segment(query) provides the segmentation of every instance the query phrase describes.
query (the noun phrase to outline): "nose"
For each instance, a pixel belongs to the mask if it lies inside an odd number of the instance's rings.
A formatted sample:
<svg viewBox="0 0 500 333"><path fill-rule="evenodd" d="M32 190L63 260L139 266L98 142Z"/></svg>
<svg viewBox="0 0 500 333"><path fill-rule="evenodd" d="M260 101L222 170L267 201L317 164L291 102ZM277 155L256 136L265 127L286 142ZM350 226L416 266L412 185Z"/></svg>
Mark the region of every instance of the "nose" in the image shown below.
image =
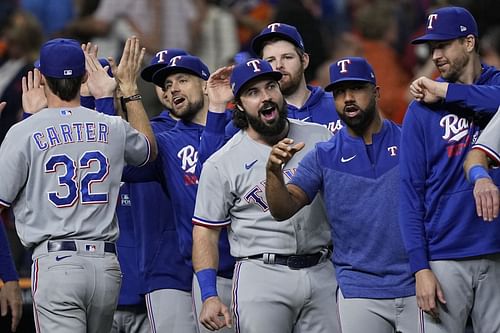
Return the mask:
<svg viewBox="0 0 500 333"><path fill-rule="evenodd" d="M432 50L432 60L435 61L442 57L442 53L441 49L437 48L436 48Z"/></svg>
<svg viewBox="0 0 500 333"><path fill-rule="evenodd" d="M351 89L346 89L345 92L345 99L344 97L345 102L348 102L355 101L354 91Z"/></svg>

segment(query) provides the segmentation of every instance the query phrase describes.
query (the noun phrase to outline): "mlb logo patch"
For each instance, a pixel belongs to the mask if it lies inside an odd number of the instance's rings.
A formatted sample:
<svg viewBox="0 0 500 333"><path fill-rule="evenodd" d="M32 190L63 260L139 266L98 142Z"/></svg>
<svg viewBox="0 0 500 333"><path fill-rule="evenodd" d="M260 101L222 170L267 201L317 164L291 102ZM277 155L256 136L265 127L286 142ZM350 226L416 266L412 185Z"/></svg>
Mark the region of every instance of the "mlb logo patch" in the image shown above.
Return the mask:
<svg viewBox="0 0 500 333"><path fill-rule="evenodd" d="M71 116L72 113L71 110L60 110L60 115L63 116Z"/></svg>
<svg viewBox="0 0 500 333"><path fill-rule="evenodd" d="M95 245L89 244L85 244L85 251L90 252L96 252L97 248L97 246Z"/></svg>
<svg viewBox="0 0 500 333"><path fill-rule="evenodd" d="M66 76L70 76L74 73L73 72L71 69L67 69L63 71L63 75Z"/></svg>

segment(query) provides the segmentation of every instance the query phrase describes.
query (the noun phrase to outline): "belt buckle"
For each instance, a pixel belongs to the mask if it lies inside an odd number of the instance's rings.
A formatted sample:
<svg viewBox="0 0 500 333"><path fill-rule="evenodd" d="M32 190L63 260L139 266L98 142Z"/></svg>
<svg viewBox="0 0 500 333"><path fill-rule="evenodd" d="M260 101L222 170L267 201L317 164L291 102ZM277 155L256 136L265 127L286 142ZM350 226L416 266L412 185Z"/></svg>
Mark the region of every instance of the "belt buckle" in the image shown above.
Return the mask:
<svg viewBox="0 0 500 333"><path fill-rule="evenodd" d="M287 266L292 269L300 269L304 268L309 267L309 264L306 256L304 256L292 255L287 258Z"/></svg>

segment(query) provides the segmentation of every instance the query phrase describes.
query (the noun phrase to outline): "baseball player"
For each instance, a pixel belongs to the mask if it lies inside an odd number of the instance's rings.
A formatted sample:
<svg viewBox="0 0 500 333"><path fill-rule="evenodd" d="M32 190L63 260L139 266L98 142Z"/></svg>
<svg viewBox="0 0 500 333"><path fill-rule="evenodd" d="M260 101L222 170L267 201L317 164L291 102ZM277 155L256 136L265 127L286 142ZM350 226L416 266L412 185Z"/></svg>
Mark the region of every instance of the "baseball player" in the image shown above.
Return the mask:
<svg viewBox="0 0 500 333"><path fill-rule="evenodd" d="M500 165L500 139L499 135L500 113L497 109L497 112L490 122L481 134L469 153L467 155L464 165L464 170L468 179L474 186L473 192L478 216L489 222L498 217L499 209L499 190L493 181L487 170L490 163L495 166Z"/></svg>
<svg viewBox="0 0 500 333"><path fill-rule="evenodd" d="M22 299L21 290L19 286L19 278L12 257L2 220L0 217L0 278L3 283L3 285L0 291L0 312L1 316L6 316L10 308L10 311L12 316L11 325L11 330L15 332L22 316ZM6 102L0 102L0 115L6 105Z"/></svg>
<svg viewBox="0 0 500 333"><path fill-rule="evenodd" d="M272 66L274 70L279 71L283 74L280 84L283 95L288 106L288 118L301 120L301 121L318 123L324 125L334 134L338 132L342 127L342 123L334 109L332 96L330 92L326 92L320 87L314 87L306 84L305 71L309 64L309 54L306 53L302 37L295 27L282 23L275 22L270 24L259 33L252 41L251 46L253 51L263 59L269 62Z"/></svg>
<svg viewBox="0 0 500 333"><path fill-rule="evenodd" d="M21 289L19 285L19 277L16 270L11 253L6 233L4 227L2 219L0 217L0 279L3 283L3 285L0 289L0 313L2 317L6 316L10 310L11 316L11 325L10 327L11 331L15 332L22 316L22 308L23 302L21 293Z"/></svg>
<svg viewBox="0 0 500 333"><path fill-rule="evenodd" d="M192 267L184 261L180 252L179 242L175 224L171 199L162 180L161 184L156 182L128 183L129 189L129 194L128 198L131 206L131 214L138 243L140 274L145 283L144 290L148 312L152 332L160 332L185 333L196 332L196 322L192 304ZM171 111L172 107L165 90L154 84L156 95L165 108L159 115L151 119L151 126L156 136L173 128L177 124ZM177 49L165 49L156 53L149 65L141 71L141 77L148 82L152 82L152 75L160 69L167 66L171 58L181 55L188 55L185 51Z"/></svg>
<svg viewBox="0 0 500 333"><path fill-rule="evenodd" d="M150 165L130 171L125 176L125 181L158 181L163 184L171 199L173 209L175 226L182 258L189 267L192 275L192 269L191 256L193 243L192 238L192 217L198 184L198 165L222 144L211 134L221 129L223 134L226 121L225 113L218 114L213 112L208 112L209 102L205 89L210 73L205 64L198 57L181 55L172 58L167 66L155 72L152 78L153 83L164 88L172 106L172 113L180 119L173 129L157 134L160 158ZM231 298L231 280L234 267L234 259L230 256L227 236L221 238L219 245L221 257L218 275L218 285L225 300L229 303ZM201 309L196 304L201 297L196 294L197 290L193 288L193 296L195 301L195 310ZM212 123L214 127L207 126ZM208 120L214 117L214 121Z"/></svg>
<svg viewBox="0 0 500 333"><path fill-rule="evenodd" d="M271 217L265 194L265 165L272 145L286 136L306 143L307 147L313 147L314 143L329 139L332 134L322 126L287 119L286 105L278 84L283 74L273 70L270 64L261 59L251 59L235 67L226 86L230 99L234 93L236 106L235 125L243 129L207 160L202 168L193 221L193 264L199 283L203 300L203 308L200 320L210 331L233 325L226 303L219 297L215 282L219 257L217 242L223 231L229 226L229 239L232 255L238 258L233 279L233 317L236 332L338 332L335 297L336 283L332 264L329 258L329 229L321 200L317 197L310 205L288 220L278 223ZM287 176L291 176L305 152L303 150L282 169Z"/></svg>
<svg viewBox="0 0 500 333"><path fill-rule="evenodd" d="M53 39L44 44L40 53L40 77L29 75L23 86L24 98L29 99L29 93L43 87L49 107L11 128L0 150L1 165L0 172L4 177L0 184L0 209L13 206L18 234L23 245L33 248L32 287L36 331L65 332L72 330L91 332L109 332L121 282L121 273L116 256L117 223L114 214L122 169L125 163L141 165L156 157L156 143L138 95L135 81L144 52L136 38L129 38L126 43L116 74L120 89L126 98L130 124L117 117L111 117L80 106L79 93L81 82L87 79L85 56L78 42L66 39ZM88 58L87 63L98 64L97 59Z"/></svg>
<svg viewBox="0 0 500 333"><path fill-rule="evenodd" d="M417 303L422 312L421 322L426 332L464 332L468 315L472 318L474 330L480 332L500 332L500 290L497 285L500 280L500 226L498 218L489 223L477 216L473 198L473 188L463 175L462 166L472 143L476 142L485 116L491 118L500 104L500 72L494 68L481 63L478 51L478 33L476 21L466 9L459 7L442 7L428 15L425 35L414 40L413 43L427 43L430 47L433 61L441 75L437 81L424 77L416 79L410 86L410 91L416 100L410 104L403 123L401 145L400 165L402 182L400 208L400 221L403 238L410 262L411 272L415 274ZM491 170L490 175L497 185L500 180L500 170Z"/></svg>
<svg viewBox="0 0 500 333"><path fill-rule="evenodd" d="M286 138L273 147L267 166L266 195L271 213L278 219L287 219L308 204L319 192L325 202L334 244L333 257L339 288L337 295L339 318L342 332L371 332L375 333L418 332L418 309L416 304L414 278L410 272L408 258L404 248L398 223L399 181L399 146L401 129L391 121L382 119L377 110L377 104L380 94L372 67L362 58L351 57L339 60L330 65L330 84L324 89L333 92L336 109L345 126L340 132L327 142L319 143L302 159L294 176L286 186L283 178L282 167L297 152Z"/></svg>

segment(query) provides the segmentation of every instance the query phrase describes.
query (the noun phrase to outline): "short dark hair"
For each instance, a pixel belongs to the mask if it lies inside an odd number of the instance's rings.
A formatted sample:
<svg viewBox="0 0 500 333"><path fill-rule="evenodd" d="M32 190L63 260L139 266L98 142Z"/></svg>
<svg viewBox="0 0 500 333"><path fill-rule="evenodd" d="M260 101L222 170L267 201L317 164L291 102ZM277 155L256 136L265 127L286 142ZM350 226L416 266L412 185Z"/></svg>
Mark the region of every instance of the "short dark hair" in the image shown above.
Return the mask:
<svg viewBox="0 0 500 333"><path fill-rule="evenodd" d="M55 78L45 77L47 83L50 90L61 99L65 101L71 101L76 97L80 90L82 84L83 76L79 76L79 77L60 79Z"/></svg>

